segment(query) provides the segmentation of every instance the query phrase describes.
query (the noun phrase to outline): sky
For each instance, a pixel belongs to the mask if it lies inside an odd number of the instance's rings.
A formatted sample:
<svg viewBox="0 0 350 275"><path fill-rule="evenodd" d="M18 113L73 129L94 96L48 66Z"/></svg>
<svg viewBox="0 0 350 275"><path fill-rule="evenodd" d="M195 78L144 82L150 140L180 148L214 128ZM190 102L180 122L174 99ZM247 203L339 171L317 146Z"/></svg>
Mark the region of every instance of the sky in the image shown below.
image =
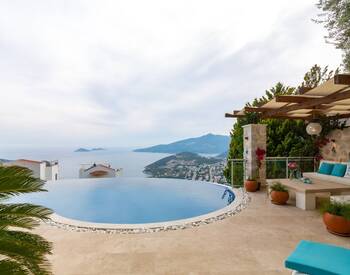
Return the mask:
<svg viewBox="0 0 350 275"><path fill-rule="evenodd" d="M235 120L224 118L224 113L243 108L245 103L259 96L279 81L291 86L299 86L305 72L315 64L337 68L341 62L341 53L323 40L326 32L322 26L311 21L319 12L315 6L316 0L279 0L251 1L221 0L217 1L201 0L151 0L143 1L127 0L123 1L113 0L34 0L30 1L2 0L0 4L0 145L70 146L135 147L175 141L179 139L198 136L208 133L228 134Z"/></svg>

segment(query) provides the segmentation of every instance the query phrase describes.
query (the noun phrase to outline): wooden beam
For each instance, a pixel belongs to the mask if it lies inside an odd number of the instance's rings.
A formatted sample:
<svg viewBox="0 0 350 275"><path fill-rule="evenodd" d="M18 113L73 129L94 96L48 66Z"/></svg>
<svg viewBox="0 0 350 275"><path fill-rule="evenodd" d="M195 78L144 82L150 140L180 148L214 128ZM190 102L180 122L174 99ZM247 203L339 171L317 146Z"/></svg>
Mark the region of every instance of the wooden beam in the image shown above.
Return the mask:
<svg viewBox="0 0 350 275"><path fill-rule="evenodd" d="M237 117L233 114L229 113L225 113L225 118L234 118Z"/></svg>
<svg viewBox="0 0 350 275"><path fill-rule="evenodd" d="M350 111L350 106L349 104L345 104L343 105L339 104L339 106L347 106L347 108L345 109L337 106L338 104L336 105L320 105L315 107L315 109L323 110L338 111Z"/></svg>
<svg viewBox="0 0 350 275"><path fill-rule="evenodd" d="M339 74L334 76L334 84L343 85L350 85L350 74Z"/></svg>
<svg viewBox="0 0 350 275"><path fill-rule="evenodd" d="M274 110L274 108L270 108L258 107L245 107L244 110L246 112L263 112L270 111Z"/></svg>
<svg viewBox="0 0 350 275"><path fill-rule="evenodd" d="M285 115L278 115L280 116L276 116L264 118L262 119L282 119L297 120L311 120L312 118L312 116L300 117L296 117Z"/></svg>
<svg viewBox="0 0 350 275"><path fill-rule="evenodd" d="M245 117L245 115L232 113L225 113L225 117L228 118L241 118Z"/></svg>
<svg viewBox="0 0 350 275"><path fill-rule="evenodd" d="M310 100L306 100L306 101L301 103L282 107L272 111L269 111L263 114L264 117L268 117L277 115L281 115L287 113L291 111L302 109L306 109L311 108L318 105L325 104L336 101L350 98L350 91L341 92L349 88L347 86L336 93L323 97L315 99Z"/></svg>
<svg viewBox="0 0 350 275"><path fill-rule="evenodd" d="M350 113L346 114L337 115L339 116L337 117L341 119L342 118L350 118ZM336 115L335 114L335 116L336 116Z"/></svg>
<svg viewBox="0 0 350 275"><path fill-rule="evenodd" d="M293 103L301 103L303 102L312 100L320 98L321 97L312 97L296 95L283 95L279 96L276 96L275 99L276 102Z"/></svg>

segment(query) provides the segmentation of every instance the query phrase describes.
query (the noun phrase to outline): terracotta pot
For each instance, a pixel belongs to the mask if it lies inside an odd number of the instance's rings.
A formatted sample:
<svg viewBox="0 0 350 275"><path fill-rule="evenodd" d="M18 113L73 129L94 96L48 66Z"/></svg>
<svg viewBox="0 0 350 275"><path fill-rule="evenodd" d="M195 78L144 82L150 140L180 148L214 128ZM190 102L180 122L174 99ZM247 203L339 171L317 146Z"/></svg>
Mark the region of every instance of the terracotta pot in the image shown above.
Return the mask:
<svg viewBox="0 0 350 275"><path fill-rule="evenodd" d="M289 198L289 194L288 192L280 191L271 191L271 193L270 194L272 203L280 205L282 205L286 204Z"/></svg>
<svg viewBox="0 0 350 275"><path fill-rule="evenodd" d="M327 229L330 233L342 236L350 237L350 220L346 220L345 218L341 216L337 216L327 212L323 214L323 220L327 228Z"/></svg>
<svg viewBox="0 0 350 275"><path fill-rule="evenodd" d="M258 188L258 183L256 181L252 180L246 180L244 184L246 191L251 192L256 192Z"/></svg>

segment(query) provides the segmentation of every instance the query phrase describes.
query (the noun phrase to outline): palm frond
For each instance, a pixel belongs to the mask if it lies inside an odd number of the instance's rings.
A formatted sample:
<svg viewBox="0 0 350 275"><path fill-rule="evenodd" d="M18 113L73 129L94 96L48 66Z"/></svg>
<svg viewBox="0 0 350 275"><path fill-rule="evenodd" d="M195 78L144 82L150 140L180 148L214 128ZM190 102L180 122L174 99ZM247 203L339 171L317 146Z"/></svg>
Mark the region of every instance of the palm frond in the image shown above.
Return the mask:
<svg viewBox="0 0 350 275"><path fill-rule="evenodd" d="M13 275L31 275L29 271L30 270L25 269L21 264L13 260L7 259L5 259L0 261L0 274Z"/></svg>
<svg viewBox="0 0 350 275"><path fill-rule="evenodd" d="M47 241L43 238L37 235L26 232L0 230L0 254L5 256L8 258L17 262L34 274L42 274L44 275L51 274L50 269L50 265L48 261L45 257L46 254L51 254L52 244Z"/></svg>
<svg viewBox="0 0 350 275"><path fill-rule="evenodd" d="M0 229L3 229L9 226L19 227L23 228L30 229L37 225L39 220L45 220L49 219L49 217L53 212L52 210L42 206L25 203L21 204L0 204Z"/></svg>
<svg viewBox="0 0 350 275"><path fill-rule="evenodd" d="M6 198L10 196L17 195L23 193L37 192L42 191L47 191L43 189L44 181L34 177L32 173L29 169L23 167L13 166L8 167L0 166L0 199Z"/></svg>

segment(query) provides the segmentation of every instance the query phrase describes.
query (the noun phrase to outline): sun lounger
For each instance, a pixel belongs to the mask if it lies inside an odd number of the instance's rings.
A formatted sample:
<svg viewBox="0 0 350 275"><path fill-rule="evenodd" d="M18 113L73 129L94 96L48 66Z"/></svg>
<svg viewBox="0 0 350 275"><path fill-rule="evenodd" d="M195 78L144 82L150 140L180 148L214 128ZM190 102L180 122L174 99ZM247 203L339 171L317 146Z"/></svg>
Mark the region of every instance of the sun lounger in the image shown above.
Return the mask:
<svg viewBox="0 0 350 275"><path fill-rule="evenodd" d="M286 259L285 263L285 267L294 270L298 272L307 274L312 275L350 275L350 250L342 247L320 243L302 240L298 245L291 255ZM300 273L293 273L298 274Z"/></svg>

